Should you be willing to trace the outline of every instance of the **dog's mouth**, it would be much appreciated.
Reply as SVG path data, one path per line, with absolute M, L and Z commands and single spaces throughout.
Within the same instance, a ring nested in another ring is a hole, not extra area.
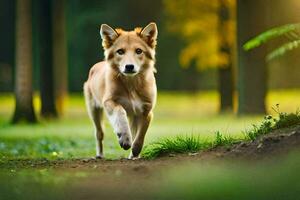
M 137 71 L 133 70 L 129 71 L 126 70 L 121 73 L 124 74 L 126 76 L 133 76 L 137 74 Z

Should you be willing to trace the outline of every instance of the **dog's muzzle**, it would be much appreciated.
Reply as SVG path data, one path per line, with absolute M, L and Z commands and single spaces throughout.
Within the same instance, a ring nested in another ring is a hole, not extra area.
M 136 72 L 134 69 L 134 65 L 130 64 L 126 65 L 125 64 L 125 68 L 124 73 L 127 74 L 135 74 Z

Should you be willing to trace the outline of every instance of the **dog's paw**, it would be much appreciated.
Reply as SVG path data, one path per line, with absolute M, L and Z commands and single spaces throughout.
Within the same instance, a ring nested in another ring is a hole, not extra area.
M 119 143 L 121 147 L 125 150 L 127 150 L 131 148 L 131 138 L 129 134 L 123 133 L 117 133 L 117 135 L 119 139 Z
M 102 155 L 96 155 L 95 159 L 98 160 L 99 159 L 103 159 L 105 157 Z
M 140 159 L 140 156 L 134 156 L 132 153 L 132 151 L 128 157 L 129 160 L 136 160 Z

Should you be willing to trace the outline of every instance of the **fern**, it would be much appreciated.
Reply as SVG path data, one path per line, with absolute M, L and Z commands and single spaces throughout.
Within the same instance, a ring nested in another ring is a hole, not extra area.
M 283 55 L 288 51 L 290 51 L 294 49 L 299 48 L 300 44 L 300 23 L 295 23 L 297 24 L 289 24 L 270 29 L 264 32 L 247 42 L 243 47 L 246 51 L 253 49 L 260 46 L 265 43 L 273 39 L 284 36 L 290 40 L 290 41 L 277 48 L 268 54 L 266 59 L 269 61 L 279 56 Z
M 293 42 L 288 42 L 284 44 L 267 55 L 267 61 L 269 61 L 279 56 L 280 56 L 284 55 L 287 51 L 291 51 L 292 50 L 300 47 L 300 36 L 298 40 L 291 41 Z

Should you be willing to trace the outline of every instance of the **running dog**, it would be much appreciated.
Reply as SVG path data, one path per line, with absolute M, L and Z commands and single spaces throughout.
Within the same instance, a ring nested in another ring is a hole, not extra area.
M 143 146 L 145 135 L 153 116 L 153 109 L 155 105 L 157 93 L 156 82 L 154 74 L 156 71 L 155 66 L 155 50 L 158 31 L 155 23 L 150 23 L 144 28 L 136 28 L 132 31 L 125 31 L 121 29 L 114 29 L 105 24 L 102 24 L 100 30 L 104 52 L 105 60 L 94 65 L 90 70 L 88 79 L 84 84 L 84 93 L 87 109 L 90 117 L 94 125 L 96 141 L 96 158 L 103 158 L 103 140 L 104 136 L 103 127 L 103 111 L 105 112 L 122 148 L 126 150 L 131 148 L 130 159 L 138 158 Z

